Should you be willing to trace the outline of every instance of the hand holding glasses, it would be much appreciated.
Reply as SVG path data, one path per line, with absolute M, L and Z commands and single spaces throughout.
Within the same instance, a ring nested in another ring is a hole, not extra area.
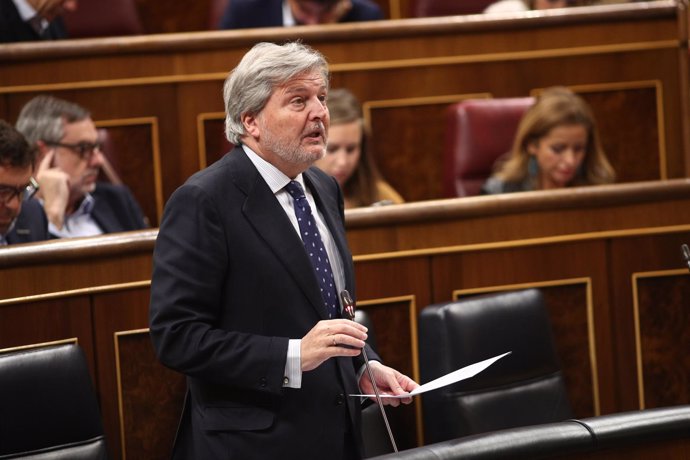
M 27 200 L 33 197 L 39 189 L 39 185 L 32 176 L 29 183 L 23 186 L 16 187 L 8 185 L 0 184 L 0 202 L 4 203 L 8 203 L 15 198 L 19 197 L 23 200 Z

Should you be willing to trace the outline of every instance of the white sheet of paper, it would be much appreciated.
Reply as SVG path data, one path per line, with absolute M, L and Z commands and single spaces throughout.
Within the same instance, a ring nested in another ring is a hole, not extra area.
M 447 374 L 420 386 L 415 389 L 408 394 L 400 395 L 396 395 L 380 394 L 381 398 L 404 398 L 420 394 L 446 386 L 474 376 L 481 372 L 490 366 L 495 362 L 513 352 L 510 351 L 503 354 L 472 364 Z M 352 394 L 348 396 L 367 397 L 373 398 L 376 395 L 370 394 Z

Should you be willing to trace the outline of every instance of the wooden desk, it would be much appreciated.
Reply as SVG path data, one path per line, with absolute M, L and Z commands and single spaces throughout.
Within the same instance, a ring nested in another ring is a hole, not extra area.
M 38 93 L 50 93 L 79 103 L 91 109 L 98 125 L 109 129 L 121 156 L 116 162 L 122 178 L 132 189 L 154 227 L 158 224 L 165 200 L 189 175 L 220 157 L 227 149 L 222 137 L 223 111 L 221 88 L 225 77 L 249 48 L 258 41 L 280 42 L 299 38 L 323 52 L 331 64 L 331 87 L 349 87 L 361 100 L 374 134 L 373 149 L 383 173 L 408 202 L 442 198 L 443 110 L 450 104 L 466 98 L 526 96 L 551 85 L 567 85 L 584 96 L 593 108 L 599 122 L 603 144 L 622 182 L 684 177 L 690 172 L 687 59 L 687 1 L 663 1 L 528 12 L 495 19 L 479 15 L 395 20 L 353 24 L 188 33 L 0 45 L 0 117 L 14 122 L 23 104 Z
M 375 326 L 380 353 L 390 365 L 418 378 L 417 315 L 424 306 L 462 296 L 537 286 L 545 293 L 570 396 L 578 418 L 639 408 L 689 403 L 690 366 L 684 353 L 690 345 L 690 327 L 685 306 L 690 298 L 690 278 L 680 255 L 680 244 L 690 242 L 690 178 L 665 181 L 423 202 L 373 209 L 357 209 L 346 212 L 348 236 L 355 259 L 358 305 L 369 312 Z M 85 350 L 99 395 L 109 442 L 115 458 L 166 458 L 175 428 L 185 382 L 181 377 L 157 364 L 147 333 L 151 258 L 156 229 L 90 238 L 62 240 L 3 248 L 0 252 L 0 349 L 76 338 Z M 421 444 L 420 406 L 416 403 L 391 413 L 399 444 L 402 448 Z

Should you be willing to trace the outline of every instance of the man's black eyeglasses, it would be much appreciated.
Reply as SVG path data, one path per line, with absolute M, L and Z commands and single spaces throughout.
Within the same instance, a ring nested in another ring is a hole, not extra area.
M 0 202 L 4 203 L 8 203 L 16 197 L 21 197 L 22 200 L 27 200 L 33 197 L 39 189 L 39 185 L 34 178 L 30 178 L 30 182 L 24 186 L 16 187 L 0 184 Z
M 101 142 L 92 143 L 88 142 L 82 142 L 74 144 L 70 144 L 50 141 L 45 141 L 46 144 L 50 146 L 55 146 L 65 148 L 71 150 L 79 155 L 81 159 L 85 160 L 90 161 L 96 149 L 102 152 L 103 148 L 103 143 Z

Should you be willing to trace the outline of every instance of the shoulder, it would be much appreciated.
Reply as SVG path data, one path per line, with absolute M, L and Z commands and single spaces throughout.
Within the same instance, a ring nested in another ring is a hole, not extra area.
M 259 27 L 282 26 L 282 0 L 231 0 L 224 12 L 219 25 L 221 29 L 233 29 Z
M 492 176 L 484 184 L 481 189 L 480 193 L 485 195 L 488 194 L 496 194 L 517 192 L 530 190 L 530 187 L 524 182 L 507 182 Z
M 404 200 L 400 194 L 389 184 L 386 181 L 380 180 L 376 183 L 378 198 L 381 201 L 390 201 L 395 204 L 404 203 Z
M 34 199 L 22 202 L 22 206 L 14 228 L 8 236 L 8 241 L 15 243 L 40 241 L 49 239 L 47 218 L 40 202 Z
M 521 0 L 500 0 L 488 6 L 483 12 L 489 14 L 496 13 L 517 12 L 528 11 L 529 9 L 525 3 Z
M 99 182 L 96 187 L 92 195 L 94 198 L 109 199 L 115 199 L 120 198 L 122 199 L 133 198 L 132 193 L 128 187 L 124 185 L 117 185 L 105 182 Z
M 345 22 L 350 22 L 385 19 L 381 9 L 377 4 L 370 0 L 352 0 L 352 8 L 342 21 Z

